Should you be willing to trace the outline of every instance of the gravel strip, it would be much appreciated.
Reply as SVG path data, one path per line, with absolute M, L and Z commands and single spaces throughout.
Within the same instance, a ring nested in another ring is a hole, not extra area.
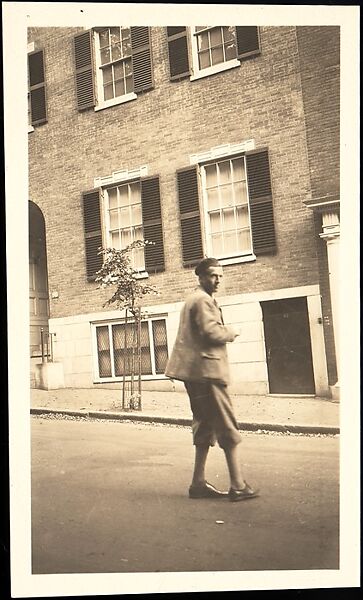
M 261 435 L 284 436 L 324 437 L 335 438 L 340 437 L 339 434 L 325 433 L 313 432 L 315 433 L 303 432 L 279 431 L 260 429 L 255 430 L 242 430 L 244 435 Z M 73 421 L 96 422 L 101 422 L 105 423 L 105 419 L 101 418 L 85 416 L 78 416 L 61 413 L 40 413 L 38 414 L 32 414 L 31 418 L 35 419 L 50 420 L 64 420 Z M 148 421 L 146 422 L 133 418 L 131 419 L 107 419 L 108 422 L 119 423 L 119 424 L 124 423 L 147 426 L 158 427 L 164 427 L 181 428 L 183 429 L 187 426 L 173 423 Z

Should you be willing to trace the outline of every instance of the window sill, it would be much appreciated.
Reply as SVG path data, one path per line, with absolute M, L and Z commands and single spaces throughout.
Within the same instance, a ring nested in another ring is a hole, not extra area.
M 144 271 L 140 271 L 134 275 L 135 279 L 145 279 L 149 277 L 149 276 L 148 272 Z
M 252 262 L 256 260 L 256 256 L 254 254 L 250 254 L 248 255 L 234 257 L 218 259 L 218 262 L 223 266 L 235 264 L 248 262 Z
M 94 378 L 93 383 L 95 384 L 99 384 L 118 383 L 123 381 L 123 377 L 121 376 L 116 376 L 114 377 L 113 377 Z M 150 374 L 146 375 L 141 375 L 141 380 L 143 381 L 158 380 L 167 380 L 168 378 L 163 374 Z M 129 381 L 131 380 L 131 376 L 126 376 L 125 380 Z
M 34 131 L 36 129 L 32 126 L 28 126 L 28 133 L 30 133 Z
M 193 81 L 221 72 L 237 67 L 239 67 L 241 63 L 238 59 L 233 59 L 233 60 L 209 67 L 200 71 L 198 71 L 190 77 L 190 81 Z
M 120 97 L 114 98 L 110 100 L 100 103 L 94 108 L 95 111 L 99 111 L 116 105 L 121 104 L 137 99 L 137 95 L 134 93 L 130 93 Z

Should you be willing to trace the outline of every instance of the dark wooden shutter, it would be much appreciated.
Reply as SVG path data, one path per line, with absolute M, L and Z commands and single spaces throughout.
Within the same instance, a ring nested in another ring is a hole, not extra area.
M 92 44 L 92 35 L 91 31 L 85 31 L 85 32 L 78 34 L 74 37 L 74 49 L 75 71 L 77 106 L 78 110 L 81 111 L 95 106 L 94 79 L 93 67 Z
M 243 27 L 236 27 L 237 51 L 237 58 L 243 58 L 260 53 L 259 34 L 258 27 L 254 26 L 245 26 Z
M 198 185 L 198 177 L 197 166 L 182 169 L 177 171 L 177 180 L 181 229 L 183 266 L 191 266 L 200 261 L 203 257 L 203 251 L 199 200 Z
M 102 245 L 101 217 L 100 210 L 100 200 L 99 189 L 86 192 L 82 194 L 83 204 L 84 230 L 85 236 L 86 269 L 87 273 L 87 278 L 89 281 L 94 280 L 96 272 L 101 268 L 103 261 L 102 255 L 98 255 L 99 249 Z
M 165 270 L 164 250 L 163 237 L 161 207 L 159 177 L 153 177 L 147 178 L 141 180 L 141 193 L 142 211 L 144 239 L 154 243 L 151 245 L 145 245 L 145 268 L 147 272 L 157 272 Z
M 45 75 L 45 71 L 44 50 L 39 50 L 28 54 L 29 89 L 31 104 L 31 121 L 32 125 L 39 125 L 47 122 L 46 96 Z
M 268 150 L 266 149 L 246 153 L 246 158 L 248 189 L 250 206 L 250 214 L 252 233 L 253 250 L 256 255 L 271 254 L 276 252 L 276 244 L 274 220 L 271 184 Z
M 167 27 L 168 49 L 169 62 L 170 76 L 170 80 L 176 80 L 190 75 L 190 71 L 188 49 L 187 28 L 181 26 L 179 27 L 175 26 L 173 27 Z
M 134 93 L 139 93 L 153 88 L 153 75 L 151 49 L 150 35 L 150 31 L 149 27 L 143 26 L 138 27 L 131 27 L 131 40 L 133 64 Z

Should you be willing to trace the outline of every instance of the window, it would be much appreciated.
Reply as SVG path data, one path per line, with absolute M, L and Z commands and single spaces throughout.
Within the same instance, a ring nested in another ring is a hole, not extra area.
M 142 217 L 141 192 L 141 185 L 140 181 L 127 183 L 106 189 L 104 196 L 105 200 L 106 218 L 108 237 L 108 246 L 118 249 L 122 249 L 135 241 L 144 239 Z M 144 249 L 133 249 L 131 258 L 133 268 L 140 271 L 145 270 L 145 264 Z
M 202 167 L 202 179 L 205 216 L 206 240 L 208 255 L 224 258 L 252 254 L 249 211 L 246 176 L 245 161 L 244 156 L 232 159 L 219 161 Z
M 213 27 L 203 26 L 199 26 L 194 28 L 192 35 L 193 59 L 194 74 L 206 69 L 212 70 L 211 68 L 222 63 L 227 63 L 236 59 L 236 43 L 234 27 L 228 26 L 217 26 Z
M 111 182 L 107 185 L 101 186 L 82 194 L 85 247 L 86 271 L 88 281 L 93 281 L 97 271 L 102 267 L 102 258 L 98 251 L 101 246 L 122 249 L 134 241 L 144 239 L 150 242 L 144 249 L 134 249 L 132 259 L 134 268 L 140 271 L 145 271 L 148 275 L 165 270 L 163 230 L 162 221 L 159 177 L 140 177 L 111 184 L 112 179 L 117 179 L 117 175 L 106 178 Z
M 104 103 L 125 97 L 133 93 L 132 55 L 131 42 L 131 32 L 129 27 L 109 27 L 101 30 L 96 33 L 96 56 L 98 92 L 98 98 L 100 103 Z
M 77 34 L 74 39 L 74 52 L 77 105 L 79 111 L 93 108 L 97 110 L 136 99 L 138 94 L 153 89 L 153 76 L 150 32 L 149 27 L 130 27 L 121 25 L 113 27 L 99 27 Z
M 170 75 L 170 80 L 177 80 L 187 76 L 192 80 L 240 66 L 242 60 L 260 53 L 259 27 L 253 26 L 209 26 L 173 27 L 167 27 Z
M 231 156 L 199 163 L 177 171 L 177 180 L 183 261 L 185 268 L 194 265 L 206 255 L 213 255 L 225 264 L 254 260 L 261 255 L 276 253 L 276 245 L 269 158 L 267 149 L 246 151 L 243 155 Z
M 99 325 L 95 325 L 96 369 L 96 379 L 101 380 L 122 378 L 124 374 L 130 376 L 133 358 L 131 349 L 134 332 L 133 323 L 118 322 Z M 164 374 L 168 357 L 166 326 L 166 320 L 162 318 L 155 318 L 141 322 L 141 374 L 147 376 L 155 376 Z

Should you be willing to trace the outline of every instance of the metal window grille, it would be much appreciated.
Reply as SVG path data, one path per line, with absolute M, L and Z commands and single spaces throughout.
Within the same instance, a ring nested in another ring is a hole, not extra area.
M 99 378 L 119 377 L 131 375 L 133 363 L 136 359 L 133 350 L 137 343 L 137 330 L 134 320 L 126 322 L 99 326 L 96 327 L 96 332 Z M 141 375 L 163 374 L 168 358 L 166 324 L 165 319 L 153 319 L 149 321 L 142 321 L 140 328 L 141 370 Z

